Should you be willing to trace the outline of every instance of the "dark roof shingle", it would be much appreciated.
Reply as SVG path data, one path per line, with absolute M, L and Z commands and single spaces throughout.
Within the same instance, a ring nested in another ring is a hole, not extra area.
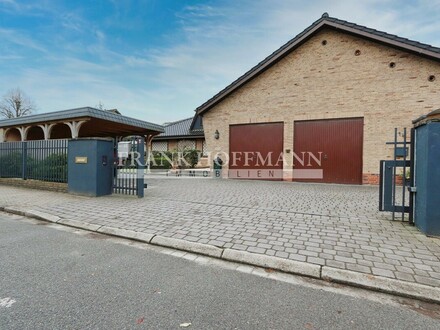
M 173 137 L 175 138 L 194 137 L 203 137 L 204 135 L 203 129 L 197 129 L 191 130 L 191 124 L 193 120 L 193 117 L 189 118 L 170 123 L 164 126 L 164 133 L 160 134 L 154 138 L 155 140 L 166 139 Z

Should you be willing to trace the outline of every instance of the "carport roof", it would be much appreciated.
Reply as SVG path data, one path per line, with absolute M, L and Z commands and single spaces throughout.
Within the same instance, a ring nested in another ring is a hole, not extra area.
M 157 134 L 165 131 L 164 130 L 163 126 L 156 124 L 124 116 L 111 112 L 90 107 L 84 107 L 82 108 L 78 108 L 54 112 L 33 115 L 17 118 L 8 119 L 0 121 L 0 128 L 6 128 L 10 127 L 35 125 L 39 124 L 60 122 L 78 119 L 90 119 L 103 124 L 108 123 L 108 126 L 113 126 L 118 125 L 126 130 L 131 130 L 133 134 L 147 132 Z M 107 130 L 106 134 L 111 134 Z
M 206 112 L 236 90 L 269 68 L 305 42 L 314 34 L 324 28 L 329 28 L 347 33 L 403 50 L 438 61 L 440 61 L 440 48 L 404 38 L 391 34 L 335 18 L 330 16 L 325 12 L 321 18 L 316 21 L 302 32 L 285 44 L 243 75 L 222 90 L 195 110 L 197 114 L 201 115 Z

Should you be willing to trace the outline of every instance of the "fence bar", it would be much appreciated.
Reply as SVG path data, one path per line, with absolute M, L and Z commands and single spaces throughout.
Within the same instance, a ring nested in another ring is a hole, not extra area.
M 406 162 L 407 158 L 406 145 L 407 144 L 406 140 L 407 136 L 407 131 L 405 126 L 403 134 L 404 142 L 404 162 L 403 171 L 402 190 L 402 206 L 404 210 L 405 208 L 405 204 L 406 186 Z M 402 223 L 404 221 L 405 213 L 406 212 L 402 212 L 401 217 L 401 219 Z
M 22 179 L 25 180 L 26 180 L 27 176 L 26 174 L 27 170 L 27 144 L 26 142 L 22 142 Z
M 396 198 L 396 167 L 393 167 L 392 179 L 393 185 L 393 204 L 392 219 L 393 221 L 395 220 L 396 204 L 395 206 Z M 397 142 L 397 128 L 395 128 L 394 137 L 394 142 Z M 394 164 L 396 163 L 397 157 L 395 150 L 394 148 L 394 157 L 393 155 Z

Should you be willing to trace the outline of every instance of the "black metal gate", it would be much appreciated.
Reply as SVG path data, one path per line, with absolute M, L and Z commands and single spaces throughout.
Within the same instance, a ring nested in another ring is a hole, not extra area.
M 413 163 L 414 155 L 414 129 L 411 130 L 410 141 L 407 141 L 407 130 L 405 127 L 400 134 L 396 127 L 393 142 L 386 143 L 394 146 L 393 160 L 384 160 L 380 161 L 380 179 L 379 202 L 379 211 L 385 211 L 392 212 L 392 220 L 396 219 L 396 213 L 400 213 L 400 217 L 401 221 L 405 221 L 405 213 L 409 214 L 408 219 L 409 223 L 413 225 L 413 203 L 414 169 Z M 399 142 L 399 136 L 402 138 Z
M 141 137 L 133 137 L 128 140 L 122 141 L 115 140 L 115 161 L 114 168 L 113 193 L 117 194 L 132 195 L 136 195 L 141 198 L 144 197 L 144 190 L 145 186 L 144 181 L 145 157 L 145 140 Z

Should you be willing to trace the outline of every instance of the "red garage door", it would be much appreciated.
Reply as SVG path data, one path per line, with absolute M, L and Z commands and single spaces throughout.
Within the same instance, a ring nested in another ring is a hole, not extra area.
M 229 178 L 248 179 L 273 180 L 282 180 L 282 175 L 283 163 L 282 159 L 283 143 L 283 123 L 266 123 L 262 124 L 231 125 L 230 128 Z
M 293 176 L 295 181 L 321 182 L 330 183 L 353 184 L 362 184 L 362 165 L 363 143 L 363 118 L 352 118 L 348 119 L 320 120 L 294 122 L 294 172 Z

